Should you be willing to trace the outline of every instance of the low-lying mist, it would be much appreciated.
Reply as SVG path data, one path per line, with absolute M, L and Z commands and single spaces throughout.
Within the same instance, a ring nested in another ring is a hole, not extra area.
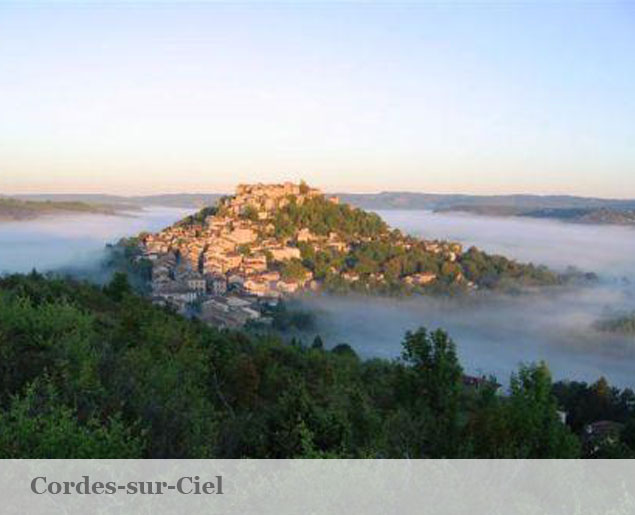
M 301 300 L 305 306 L 316 312 L 317 331 L 330 346 L 343 342 L 350 343 L 361 356 L 395 358 L 401 353 L 400 343 L 406 330 L 422 326 L 446 329 L 456 341 L 463 366 L 470 373 L 495 374 L 503 383 L 520 362 L 547 360 L 555 377 L 593 381 L 602 375 L 618 386 L 635 386 L 635 339 L 596 331 L 592 323 L 608 313 L 629 312 L 635 310 L 635 230 L 629 227 L 578 225 L 554 221 L 517 218 L 499 218 L 450 213 L 437 214 L 424 211 L 380 211 L 380 215 L 392 226 L 418 236 L 460 241 L 466 246 L 475 245 L 490 253 L 500 253 L 519 260 L 545 264 L 560 270 L 572 265 L 584 270 L 596 272 L 600 278 L 598 285 L 564 289 L 548 289 L 543 292 L 516 296 L 494 295 L 483 292 L 464 298 L 441 298 L 419 297 L 400 300 L 375 298 L 318 296 Z M 66 216 L 23 222 L 0 222 L 0 272 L 61 271 L 99 282 L 105 280 L 102 264 L 105 244 L 142 231 L 156 231 L 189 214 L 191 210 L 171 208 L 150 208 L 128 217 L 95 215 Z
M 392 226 L 416 236 L 460 241 L 467 247 L 474 245 L 490 253 L 498 253 L 518 260 L 544 264 L 557 269 L 573 266 L 609 277 L 635 277 L 635 227 L 625 226 L 578 224 L 556 221 L 517 217 L 506 218 L 474 215 L 462 213 L 436 213 L 425 211 L 388 210 L 376 212 Z
M 97 215 L 93 214 L 52 216 L 34 220 L 0 223 L 0 273 L 26 273 L 35 268 L 40 272 L 57 271 L 75 275 L 100 282 L 105 278 L 100 265 L 104 257 L 105 244 L 115 242 L 122 237 L 135 235 L 142 231 L 156 231 L 191 213 L 192 209 L 172 208 L 148 208 L 141 211 L 131 213 L 127 216 Z
M 635 231 L 629 227 L 577 225 L 545 220 L 484 217 L 450 213 L 438 214 L 420 211 L 384 211 L 379 213 L 390 225 L 412 234 L 428 238 L 451 239 L 520 260 L 546 264 L 557 269 L 573 266 L 598 273 L 600 280 L 595 286 L 545 289 L 541 294 L 501 295 L 484 292 L 465 298 L 443 298 L 417 297 L 399 300 L 375 298 L 319 296 L 302 299 L 303 307 L 315 311 L 317 331 L 329 346 L 344 342 L 349 343 L 361 356 L 399 357 L 404 331 L 422 326 L 446 329 L 456 341 L 462 364 L 468 373 L 494 374 L 504 383 L 519 363 L 546 360 L 556 378 L 593 381 L 603 375 L 618 386 L 635 386 L 635 339 L 596 331 L 593 327 L 594 322 L 607 314 L 632 310 L 635 306 L 635 291 L 633 284 L 635 257 Z
M 605 286 L 540 294 L 512 295 L 483 294 L 464 299 L 421 297 L 393 300 L 383 298 L 318 296 L 302 299 L 301 306 L 315 313 L 316 331 L 329 346 L 344 342 L 349 344 L 362 356 L 392 358 L 399 356 L 404 332 L 424 325 L 430 329 L 442 328 L 448 331 L 457 344 L 461 362 L 468 373 L 494 375 L 504 382 L 520 362 L 547 361 L 555 377 L 592 381 L 604 375 L 613 383 L 622 386 L 635 384 L 635 339 L 598 332 L 592 326 L 597 319 L 617 305 L 634 304 L 631 295 Z

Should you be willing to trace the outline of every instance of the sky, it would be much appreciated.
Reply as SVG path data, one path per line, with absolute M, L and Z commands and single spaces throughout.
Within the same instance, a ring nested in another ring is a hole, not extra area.
M 391 190 L 479 194 L 530 193 L 635 198 L 635 3 L 468 2 L 390 3 L 207 3 L 161 2 L 61 3 L 0 0 L 0 194 L 33 193 L 96 193 L 137 194 L 229 191 L 239 182 L 272 182 L 303 179 L 328 191 L 369 192 Z

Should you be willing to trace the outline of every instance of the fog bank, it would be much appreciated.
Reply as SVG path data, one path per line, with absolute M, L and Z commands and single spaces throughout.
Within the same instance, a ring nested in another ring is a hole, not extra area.
M 0 273 L 29 272 L 34 268 L 42 272 L 56 270 L 61 268 L 89 271 L 97 267 L 104 255 L 105 244 L 116 241 L 125 236 L 133 236 L 142 231 L 157 231 L 191 213 L 192 209 L 174 208 L 153 208 L 129 213 L 125 216 L 114 216 L 89 214 L 81 215 L 64 215 L 52 217 L 44 217 L 36 220 L 0 223 Z
M 635 306 L 631 294 L 610 288 L 600 287 L 580 290 L 560 290 L 549 295 L 530 294 L 526 296 L 486 295 L 463 300 L 457 299 L 423 297 L 395 300 L 373 298 L 318 296 L 302 300 L 302 306 L 315 312 L 317 330 L 329 347 L 344 342 L 349 343 L 362 356 L 392 358 L 399 356 L 404 332 L 424 325 L 430 329 L 446 329 L 457 343 L 461 363 L 470 374 L 495 374 L 503 383 L 520 362 L 547 361 L 555 377 L 592 381 L 604 374 L 613 384 L 635 386 L 635 339 L 598 332 L 591 327 L 594 321 L 616 306 Z
M 380 215 L 391 225 L 412 234 L 428 238 L 451 239 L 523 261 L 531 261 L 562 269 L 570 265 L 599 273 L 599 285 L 572 290 L 550 289 L 541 295 L 501 296 L 483 294 L 461 299 L 420 297 L 397 301 L 391 299 L 317 296 L 303 300 L 304 306 L 316 311 L 317 331 L 330 346 L 343 342 L 350 343 L 363 357 L 397 358 L 404 332 L 422 326 L 446 329 L 456 341 L 462 364 L 469 373 L 494 374 L 504 382 L 520 362 L 547 360 L 556 377 L 595 381 L 601 374 L 617 385 L 635 387 L 635 340 L 596 332 L 591 326 L 595 320 L 607 313 L 635 310 L 635 230 L 627 227 L 577 225 L 548 220 L 486 217 L 451 213 L 438 214 L 422 211 L 379 211 Z M 0 223 L 0 272 L 28 272 L 33 268 L 43 271 L 65 269 L 83 270 L 83 276 L 97 270 L 104 253 L 104 244 L 144 231 L 156 231 L 191 213 L 189 209 L 167 208 L 150 208 L 129 217 L 95 215 L 65 216 L 22 222 Z
M 416 236 L 460 241 L 466 246 L 474 245 L 490 253 L 497 253 L 520 260 L 543 264 L 558 269 L 563 269 L 570 265 L 601 274 L 606 278 L 626 276 L 632 278 L 635 274 L 635 227 L 624 226 L 579 224 L 519 217 L 502 218 L 458 213 L 436 213 L 425 211 L 386 210 L 377 212 L 390 225 Z
M 379 356 L 393 359 L 401 353 L 400 343 L 406 330 L 423 326 L 446 329 L 456 341 L 462 364 L 469 373 L 494 374 L 504 382 L 520 362 L 546 360 L 555 377 L 592 381 L 603 375 L 616 385 L 635 386 L 635 339 L 597 332 L 592 327 L 593 322 L 608 313 L 635 309 L 634 273 L 635 251 L 635 231 L 628 227 L 577 225 L 548 220 L 487 217 L 450 213 L 434 213 L 423 211 L 377 211 L 389 224 L 411 234 L 427 238 L 450 239 L 523 261 L 531 261 L 562 269 L 570 265 L 598 273 L 600 281 L 596 286 L 572 289 L 548 289 L 544 293 L 513 296 L 482 293 L 466 299 L 418 297 L 399 301 L 364 297 L 314 297 L 303 300 L 303 306 L 316 311 L 317 331 L 330 346 L 343 342 L 349 343 L 364 357 Z

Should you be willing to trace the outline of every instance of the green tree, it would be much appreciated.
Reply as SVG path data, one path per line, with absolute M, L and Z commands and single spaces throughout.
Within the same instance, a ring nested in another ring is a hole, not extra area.
M 429 332 L 423 327 L 414 332 L 407 332 L 403 344 L 402 359 L 408 366 L 402 379 L 406 387 L 406 403 L 423 414 L 427 414 L 428 422 L 426 454 L 436 456 L 451 456 L 457 451 L 459 432 L 459 404 L 461 388 L 462 369 L 457 358 L 455 344 L 443 330 Z
M 283 262 L 281 270 L 281 277 L 286 280 L 298 281 L 303 280 L 308 276 L 309 272 L 303 265 L 301 260 L 295 258 Z
M 133 458 L 142 458 L 144 449 L 143 433 L 135 429 L 135 425 L 126 425 L 119 415 L 113 415 L 104 423 L 93 417 L 83 422 L 79 421 L 77 414 L 73 409 L 60 403 L 60 398 L 51 382 L 46 379 L 36 381 L 27 387 L 23 396 L 14 396 L 8 410 L 0 413 L 0 458 Z
M 252 205 L 247 205 L 243 210 L 242 214 L 242 218 L 246 219 L 247 220 L 254 221 L 254 222 L 259 220 L 258 210 Z
M 104 293 L 114 300 L 118 302 L 122 301 L 125 296 L 130 294 L 132 290 L 126 273 L 121 272 L 116 272 L 113 277 L 110 283 L 104 287 Z
M 408 331 L 403 342 L 402 359 L 415 371 L 414 382 L 418 394 L 423 396 L 433 411 L 438 414 L 449 412 L 455 412 L 461 388 L 462 369 L 459 363 L 455 345 L 446 332 L 441 329 L 431 332 L 423 327 L 414 332 Z
M 322 350 L 324 347 L 324 345 L 321 337 L 319 336 L 321 335 L 316 335 L 314 339 L 312 344 L 312 348 L 315 349 Z
M 510 383 L 510 394 L 506 415 L 513 441 L 512 450 L 514 457 L 523 458 L 570 458 L 579 456 L 580 450 L 579 443 L 571 432 L 560 420 L 557 411 L 557 402 L 552 390 L 551 375 L 545 363 L 541 361 L 538 365 L 522 366 L 518 372 L 512 376 Z
M 357 353 L 353 349 L 349 344 L 345 343 L 341 343 L 334 346 L 331 350 L 332 353 L 341 356 L 356 359 L 358 359 Z

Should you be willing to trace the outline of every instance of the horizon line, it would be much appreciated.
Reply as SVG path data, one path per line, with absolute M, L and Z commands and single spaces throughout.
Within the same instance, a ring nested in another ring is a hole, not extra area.
M 500 197 L 562 197 L 610 201 L 635 201 L 635 196 L 628 197 L 594 196 L 571 193 L 530 193 L 526 192 L 504 193 L 470 193 L 460 192 L 444 193 L 416 190 L 383 190 L 367 192 L 351 191 L 338 191 L 320 190 L 327 195 L 363 195 L 368 196 L 372 195 L 393 194 L 420 195 L 445 196 L 457 196 L 491 198 Z M 137 197 L 183 196 L 210 195 L 233 195 L 233 192 L 223 191 L 201 191 L 195 192 L 189 191 L 148 193 L 125 194 L 101 192 L 54 192 L 40 191 L 41 192 L 0 193 L 0 198 L 12 198 L 28 196 L 107 196 L 131 199 Z M 256 182 L 255 184 L 283 184 L 274 182 Z

